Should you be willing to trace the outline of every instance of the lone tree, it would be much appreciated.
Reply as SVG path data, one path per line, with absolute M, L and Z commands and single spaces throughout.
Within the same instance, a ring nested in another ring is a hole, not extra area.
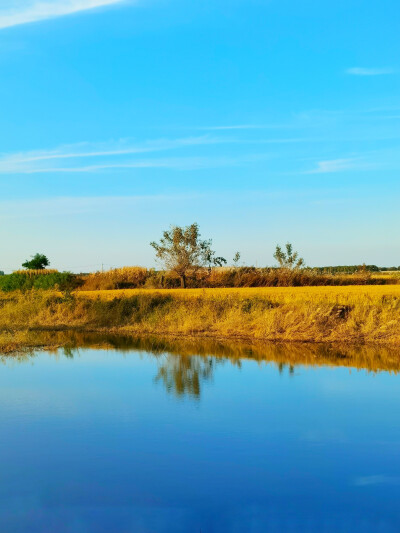
M 46 267 L 50 265 L 50 262 L 48 258 L 43 254 L 36 253 L 32 258 L 31 260 L 27 260 L 21 265 L 25 268 L 29 270 L 42 270 L 46 268 Z
M 186 288 L 186 278 L 189 273 L 193 274 L 202 268 L 207 268 L 211 271 L 212 266 L 221 266 L 227 262 L 223 257 L 217 257 L 215 251 L 211 250 L 212 240 L 201 240 L 198 223 L 194 223 L 185 227 L 173 226 L 167 231 L 163 231 L 163 236 L 159 242 L 151 242 L 150 245 L 156 250 L 156 258 L 164 264 L 166 269 L 173 271 L 180 276 L 182 288 Z
M 273 257 L 278 261 L 280 268 L 285 269 L 292 270 L 296 270 L 301 268 L 305 266 L 304 258 L 300 258 L 298 252 L 294 252 L 292 244 L 288 243 L 285 246 L 286 251 L 283 251 L 279 245 L 276 246 L 276 250 Z

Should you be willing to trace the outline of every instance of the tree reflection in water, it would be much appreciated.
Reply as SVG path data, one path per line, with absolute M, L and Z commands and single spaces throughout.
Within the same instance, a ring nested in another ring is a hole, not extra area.
M 231 364 L 240 368 L 243 360 L 251 360 L 261 364 L 274 364 L 280 373 L 288 373 L 294 377 L 297 365 L 312 366 L 336 366 L 366 370 L 372 372 L 388 371 L 396 373 L 400 371 L 400 350 L 398 346 L 313 344 L 295 343 L 287 344 L 231 340 L 221 341 L 214 339 L 184 338 L 164 338 L 157 336 L 138 337 L 86 332 L 49 330 L 28 332 L 25 350 L 11 354 L 0 354 L 0 363 L 14 362 L 21 363 L 32 360 L 37 354 L 37 348 L 44 348 L 58 358 L 62 355 L 71 359 L 79 353 L 79 347 L 107 350 L 117 350 L 128 355 L 135 351 L 141 357 L 156 357 L 158 368 L 155 381 L 163 383 L 167 391 L 175 394 L 179 397 L 186 395 L 198 400 L 202 391 L 202 384 L 212 379 L 216 366 L 222 364 Z
M 211 357 L 190 356 L 166 354 L 162 358 L 162 362 L 158 369 L 158 373 L 154 380 L 157 382 L 163 382 L 168 392 L 173 392 L 178 396 L 182 396 L 186 394 L 196 398 L 200 397 L 202 382 L 211 379 L 216 362 L 216 360 Z

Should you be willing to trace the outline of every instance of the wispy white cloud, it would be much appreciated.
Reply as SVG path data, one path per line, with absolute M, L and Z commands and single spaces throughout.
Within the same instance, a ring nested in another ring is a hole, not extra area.
M 10 2 L 6 2 L 0 9 L 0 29 L 8 28 L 15 26 L 73 14 L 83 11 L 121 3 L 127 0 L 38 0 L 13 0 Z
M 108 143 L 91 144 L 85 143 L 60 147 L 52 150 L 30 151 L 0 156 L 0 174 L 74 173 L 86 173 L 117 169 L 152 168 L 167 168 L 180 170 L 225 167 L 267 158 L 267 154 L 246 154 L 239 156 L 228 157 L 224 156 L 190 156 L 166 157 L 162 158 L 155 156 L 145 159 L 128 157 L 140 154 L 181 149 L 197 146 L 239 142 L 234 139 L 214 138 L 206 136 L 177 139 L 162 139 L 136 144 L 126 140 Z M 95 160 L 89 165 L 88 160 Z
M 41 161 L 94 158 L 96 157 L 117 156 L 162 151 L 193 146 L 215 144 L 225 142 L 223 139 L 212 138 L 208 136 L 202 136 L 198 137 L 190 137 L 174 139 L 159 139 L 138 143 L 134 143 L 129 139 L 125 139 L 100 143 L 93 143 L 85 142 L 69 145 L 63 145 L 50 150 L 37 150 L 4 155 L 0 159 L 0 172 L 3 172 L 3 165 L 10 166 Z
M 289 124 L 237 124 L 235 125 L 224 125 L 204 126 L 195 128 L 198 130 L 218 131 L 229 130 L 251 130 L 274 129 L 282 129 L 293 128 L 293 125 Z
M 199 129 L 214 130 L 242 130 L 257 129 L 261 129 L 269 126 L 256 125 L 248 124 L 245 124 L 241 125 L 233 125 L 213 126 L 201 128 Z
M 135 143 L 128 139 L 101 143 L 91 143 L 85 142 L 72 145 L 65 145 L 49 150 L 38 150 L 0 155 L 0 174 L 9 174 L 24 173 L 82 171 L 98 170 L 102 168 L 114 168 L 128 166 L 152 166 L 148 163 L 123 159 L 127 156 L 206 145 L 212 145 L 231 141 L 205 135 L 205 136 L 174 139 L 160 139 L 139 143 Z M 96 164 L 90 165 L 85 164 L 86 159 L 93 159 L 97 160 Z
M 341 172 L 351 170 L 355 171 L 398 170 L 400 167 L 399 146 L 392 146 L 394 147 L 383 149 L 371 150 L 356 154 L 352 157 L 317 161 L 315 164 L 316 168 L 303 172 L 303 174 L 320 174 Z
M 229 188 L 217 191 L 211 189 L 202 191 L 194 190 L 181 193 L 147 194 L 140 195 L 112 196 L 62 196 L 14 199 L 0 199 L 0 219 L 17 218 L 35 218 L 53 216 L 59 216 L 97 212 L 120 212 L 125 209 L 132 211 L 132 207 L 148 207 L 153 205 L 158 206 L 170 206 L 192 203 L 198 207 L 199 202 L 205 202 L 205 206 L 209 206 L 212 201 L 217 205 L 222 201 L 226 202 L 228 198 L 233 205 L 243 205 L 243 201 L 248 205 L 256 205 L 260 203 L 263 207 L 267 201 L 275 201 L 285 199 L 298 200 L 299 194 L 305 199 L 320 194 L 320 190 L 312 190 L 306 189 L 302 191 L 284 189 L 280 190 L 259 190 L 235 191 Z M 330 189 L 324 194 L 335 194 L 337 189 Z
M 74 196 L 12 200 L 0 200 L 0 219 L 21 218 L 73 215 L 97 212 L 104 212 L 105 209 L 118 211 L 140 205 L 145 205 L 170 204 L 176 202 L 188 201 L 194 199 L 198 199 L 201 195 L 197 193 L 190 193 L 180 194 L 163 194 L 128 196 L 102 196 L 72 197 Z
M 92 173 L 114 169 L 134 169 L 157 168 L 180 170 L 193 170 L 205 168 L 221 168 L 259 161 L 268 157 L 264 154 L 251 154 L 251 155 L 232 157 L 212 157 L 208 156 L 190 157 L 158 158 L 139 160 L 130 160 L 119 162 L 106 162 L 93 165 L 61 167 L 33 167 L 16 171 L 16 173 L 32 174 L 43 173 Z
M 326 160 L 317 162 L 317 168 L 305 172 L 305 174 L 315 174 L 332 173 L 344 171 L 354 169 L 359 169 L 358 170 L 370 168 L 369 164 L 359 158 L 345 158 L 341 159 Z
M 371 68 L 357 67 L 353 67 L 346 70 L 346 73 L 351 75 L 362 76 L 375 76 L 393 74 L 397 71 L 395 69 L 390 67 L 380 68 Z

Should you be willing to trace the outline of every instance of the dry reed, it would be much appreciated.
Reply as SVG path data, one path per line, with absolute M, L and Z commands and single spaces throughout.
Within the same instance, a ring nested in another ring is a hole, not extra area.
M 15 274 L 21 274 L 26 275 L 32 277 L 32 276 L 45 275 L 53 274 L 58 273 L 58 270 L 54 269 L 27 269 L 25 270 L 19 270 L 12 272 Z
M 98 272 L 90 274 L 83 278 L 82 290 L 109 290 L 122 288 L 132 286 L 136 287 L 144 285 L 147 278 L 148 273 L 147 269 L 140 267 L 124 267 L 110 270 L 103 272 Z
M 310 269 L 298 270 L 246 267 L 237 268 L 230 267 L 202 269 L 193 273 L 188 272 L 187 277 L 188 288 L 271 287 L 314 286 L 368 285 L 393 284 L 400 282 L 400 277 L 393 275 L 372 275 L 368 272 L 358 272 L 354 274 L 321 274 Z M 180 288 L 181 281 L 177 273 L 150 270 L 140 267 L 125 267 L 102 272 L 98 272 L 82 277 L 82 290 L 112 290 L 126 288 Z

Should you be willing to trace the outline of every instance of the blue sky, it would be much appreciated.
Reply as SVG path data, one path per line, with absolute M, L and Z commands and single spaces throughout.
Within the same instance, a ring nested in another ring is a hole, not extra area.
M 275 244 L 292 241 L 310 265 L 367 263 L 400 265 L 399 223 L 400 119 L 400 42 L 397 35 L 400 5 L 397 1 L 338 0 L 334 2 L 281 0 L 2 0 L 0 7 L 0 183 L 0 270 L 10 271 L 36 251 L 47 253 L 54 267 L 78 271 L 130 264 L 155 265 L 150 242 L 171 224 L 199 223 L 204 237 L 212 237 L 217 252 L 230 260 L 238 249 L 245 264 L 270 265 Z

